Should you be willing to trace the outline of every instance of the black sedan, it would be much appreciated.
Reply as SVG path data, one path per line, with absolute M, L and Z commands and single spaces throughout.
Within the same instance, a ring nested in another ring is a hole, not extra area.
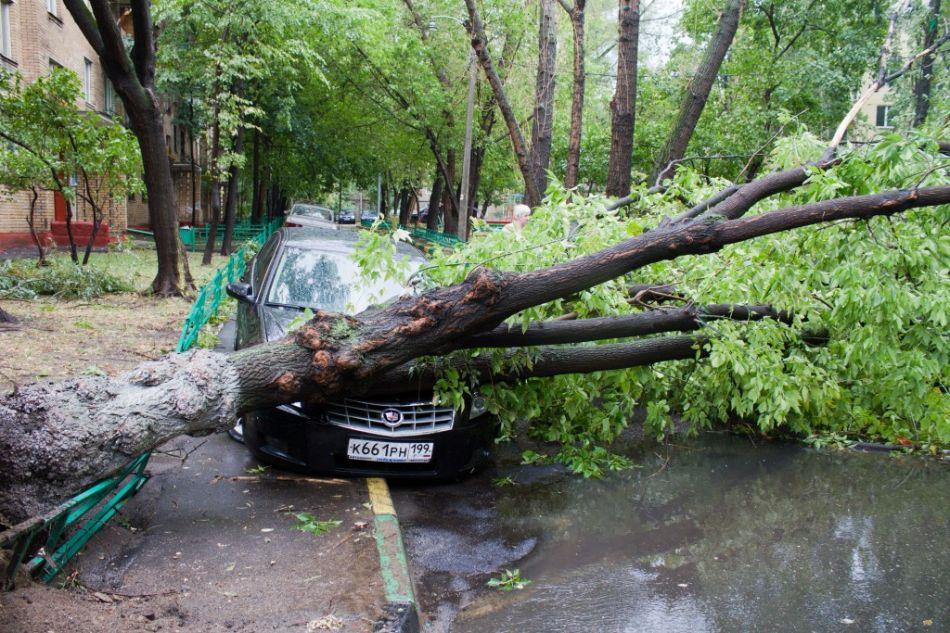
M 474 471 L 486 459 L 495 431 L 477 397 L 460 411 L 434 402 L 432 392 L 407 384 L 401 394 L 381 396 L 345 396 L 322 407 L 298 402 L 249 413 L 242 420 L 244 442 L 259 461 L 284 468 L 338 475 L 433 478 L 451 478 Z M 227 292 L 238 300 L 236 349 L 283 337 L 288 325 L 307 308 L 354 314 L 407 292 L 408 288 L 392 282 L 360 280 L 360 269 L 352 257 L 359 232 L 306 228 L 282 228 L 268 240 L 251 263 L 243 281 L 229 284 Z M 408 244 L 400 243 L 396 251 L 414 271 L 425 262 L 422 253 Z

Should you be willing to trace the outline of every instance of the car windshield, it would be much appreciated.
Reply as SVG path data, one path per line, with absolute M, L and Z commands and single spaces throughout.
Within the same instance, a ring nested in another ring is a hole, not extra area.
M 303 216 L 317 218 L 332 221 L 332 211 L 329 209 L 315 205 L 303 204 L 295 204 L 291 211 L 291 215 Z
M 369 280 L 364 278 L 350 252 L 318 249 L 289 245 L 283 250 L 267 299 L 268 303 L 295 307 L 355 314 L 374 304 L 384 302 L 405 292 L 405 286 L 391 280 Z M 406 279 L 419 267 L 419 261 L 406 257 Z

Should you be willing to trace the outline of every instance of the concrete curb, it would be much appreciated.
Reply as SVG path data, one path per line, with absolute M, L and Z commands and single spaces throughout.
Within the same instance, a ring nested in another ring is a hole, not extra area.
M 418 611 L 399 523 L 386 481 L 381 478 L 367 478 L 367 484 L 370 500 L 374 515 L 374 531 L 380 563 L 380 568 L 387 603 L 384 616 L 375 623 L 373 631 L 379 633 L 418 633 L 420 629 Z

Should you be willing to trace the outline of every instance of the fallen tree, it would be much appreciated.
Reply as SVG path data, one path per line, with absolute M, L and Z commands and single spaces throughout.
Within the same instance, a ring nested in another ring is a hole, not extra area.
M 365 391 L 409 374 L 409 364 L 422 357 L 447 356 L 460 349 L 500 346 L 511 348 L 612 339 L 663 332 L 692 332 L 706 325 L 702 316 L 744 320 L 766 318 L 789 322 L 792 316 L 767 306 L 719 306 L 663 308 L 619 319 L 580 319 L 509 328 L 504 321 L 534 307 L 567 298 L 653 264 L 690 255 L 708 255 L 733 244 L 810 225 L 894 215 L 910 209 L 950 204 L 950 185 L 888 191 L 796 205 L 751 215 L 737 207 L 726 215 L 704 213 L 660 226 L 586 256 L 528 272 L 510 272 L 476 265 L 460 283 L 432 289 L 353 316 L 321 312 L 292 336 L 226 356 L 203 350 L 170 356 L 143 365 L 119 378 L 85 377 L 61 383 L 29 385 L 0 401 L 0 509 L 8 524 L 37 513 L 112 472 L 133 457 L 181 434 L 199 434 L 225 429 L 243 412 L 293 401 L 324 402 L 345 393 Z M 535 347 L 535 363 L 495 374 L 499 380 L 521 380 L 529 377 L 607 370 L 699 356 L 710 334 L 679 336 L 582 348 Z M 493 357 L 484 351 L 465 363 L 474 375 L 492 375 Z

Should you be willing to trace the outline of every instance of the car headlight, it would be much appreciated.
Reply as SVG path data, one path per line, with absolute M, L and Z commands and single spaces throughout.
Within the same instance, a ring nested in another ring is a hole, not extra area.
M 477 395 L 472 398 L 472 400 L 469 418 L 472 419 L 479 417 L 487 412 L 487 404 L 483 396 Z

